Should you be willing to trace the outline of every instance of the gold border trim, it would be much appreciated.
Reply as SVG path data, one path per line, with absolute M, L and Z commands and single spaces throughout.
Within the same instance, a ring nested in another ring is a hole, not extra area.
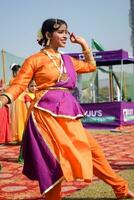
M 51 189 L 55 187 L 55 185 L 56 185 L 64 179 L 64 177 L 62 177 L 58 180 L 52 185 L 42 193 L 42 196 L 45 197 L 45 194 L 51 190 Z
M 67 115 L 63 115 L 61 114 L 57 115 L 51 111 L 47 109 L 45 109 L 39 106 L 37 106 L 37 102 L 34 106 L 34 107 L 46 112 L 50 113 L 52 116 L 56 117 L 60 117 L 65 118 L 74 119 L 81 118 L 85 116 L 86 112 L 83 114 L 79 114 L 73 117 L 74 116 Z

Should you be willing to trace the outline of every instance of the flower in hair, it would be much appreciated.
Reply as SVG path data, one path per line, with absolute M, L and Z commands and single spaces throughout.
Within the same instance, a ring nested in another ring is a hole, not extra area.
M 43 36 L 40 28 L 37 33 L 37 41 L 39 41 L 43 39 Z

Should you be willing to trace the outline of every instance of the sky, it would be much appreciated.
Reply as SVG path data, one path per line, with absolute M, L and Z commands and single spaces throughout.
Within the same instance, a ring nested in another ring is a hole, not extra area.
M 87 40 L 88 44 L 91 45 L 91 39 L 93 38 L 100 42 L 106 50 L 112 50 L 123 49 L 130 52 L 132 51 L 130 44 L 130 37 L 131 31 L 129 25 L 129 8 L 130 10 L 129 0 L 37 0 L 0 0 L 0 49 L 9 52 L 14 55 L 25 58 L 36 52 L 41 48 L 36 41 L 37 37 L 37 31 L 41 28 L 42 22 L 48 18 L 61 18 L 67 22 L 69 31 L 74 33 L 83 37 Z M 68 41 L 66 48 L 62 51 L 71 52 L 80 52 L 81 48 L 76 44 L 72 44 Z
M 73 32 L 84 37 L 90 45 L 90 43 L 92 38 L 94 38 L 100 42 L 106 49 L 118 49 L 122 48 L 126 50 L 131 51 L 130 44 L 130 36 L 129 17 L 128 19 L 129 11 L 129 0 L 37 0 L 39 1 L 33 0 L 0 0 L 0 48 L 12 53 L 18 56 L 25 57 L 39 50 L 41 48 L 36 41 L 36 37 L 38 29 L 40 28 L 44 20 L 48 18 L 60 18 L 65 20 L 68 24 L 70 32 Z M 68 44 L 66 50 L 67 51 L 76 51 L 80 48 L 75 45 Z

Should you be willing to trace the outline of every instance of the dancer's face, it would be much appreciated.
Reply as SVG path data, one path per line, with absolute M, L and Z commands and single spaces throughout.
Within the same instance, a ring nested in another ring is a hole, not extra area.
M 59 28 L 59 29 L 53 32 L 50 39 L 50 47 L 55 48 L 53 49 L 58 49 L 60 47 L 65 47 L 66 45 L 68 32 L 67 28 L 65 24 L 62 24 Z

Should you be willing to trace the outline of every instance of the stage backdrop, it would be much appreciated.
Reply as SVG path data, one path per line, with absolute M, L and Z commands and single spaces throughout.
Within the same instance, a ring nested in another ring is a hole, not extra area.
M 86 112 L 87 112 L 85 117 L 82 120 L 84 127 L 89 128 L 107 128 L 109 129 L 119 127 L 123 125 L 123 126 L 132 125 L 134 124 L 134 102 L 105 102 L 101 103 L 97 103 L 81 104 L 81 105 Z

